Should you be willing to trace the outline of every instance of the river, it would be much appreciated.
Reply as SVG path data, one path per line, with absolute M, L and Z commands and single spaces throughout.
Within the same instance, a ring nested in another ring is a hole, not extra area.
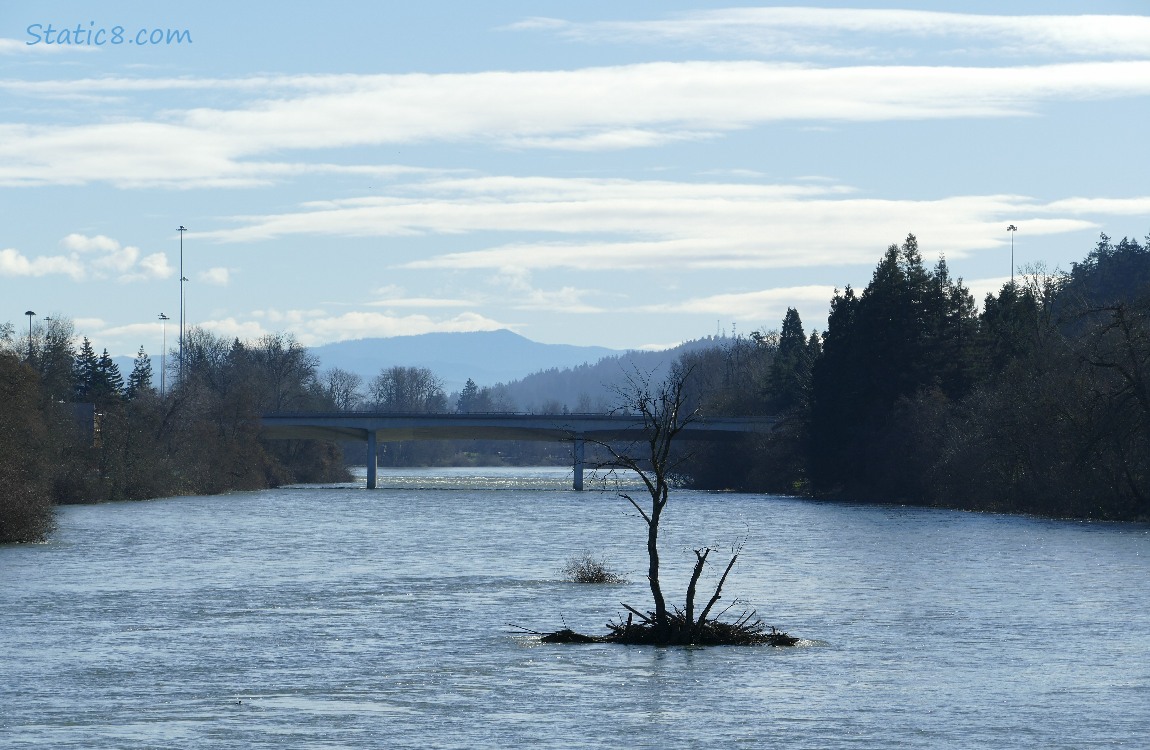
M 350 486 L 286 488 L 261 492 L 61 508 L 58 532 L 45 544 L 0 547 L 0 742 L 3 748 L 576 748 L 1041 748 L 1146 747 L 1150 737 L 1150 526 L 1046 520 L 906 507 L 822 503 L 750 494 L 675 492 L 662 536 L 667 588 L 680 603 L 696 545 L 746 546 L 725 590 L 772 624 L 804 639 L 800 648 L 696 648 L 548 645 L 512 626 L 604 632 L 603 623 L 623 612 L 619 601 L 647 607 L 643 521 L 610 491 L 570 492 L 568 470 L 383 471 L 379 491 Z M 585 549 L 627 575 L 631 583 L 606 587 L 563 582 L 564 562 Z

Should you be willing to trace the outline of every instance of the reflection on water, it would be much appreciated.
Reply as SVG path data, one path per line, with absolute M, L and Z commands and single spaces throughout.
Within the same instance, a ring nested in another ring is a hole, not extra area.
M 677 492 L 669 506 L 663 545 L 668 587 L 680 601 L 696 545 L 747 546 L 725 590 L 773 624 L 813 641 L 807 648 L 666 649 L 608 646 L 546 646 L 508 625 L 599 632 L 624 602 L 646 605 L 643 522 L 613 493 L 569 491 L 570 468 L 380 471 L 387 489 L 305 488 L 62 509 L 60 529 L 48 544 L 0 547 L 0 745 L 17 748 L 170 747 L 611 747 L 952 748 L 1140 746 L 1150 725 L 1150 529 L 893 507 L 821 504 L 763 496 Z M 581 586 L 560 580 L 566 558 L 588 549 L 631 579 L 622 586 Z

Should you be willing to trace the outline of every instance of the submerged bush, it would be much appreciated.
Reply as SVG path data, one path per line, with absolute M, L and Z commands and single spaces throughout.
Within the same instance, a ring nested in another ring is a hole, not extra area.
M 625 577 L 609 569 L 605 561 L 593 558 L 590 553 L 585 551 L 580 555 L 570 558 L 562 570 L 566 580 L 578 583 L 611 584 L 626 583 L 627 581 Z

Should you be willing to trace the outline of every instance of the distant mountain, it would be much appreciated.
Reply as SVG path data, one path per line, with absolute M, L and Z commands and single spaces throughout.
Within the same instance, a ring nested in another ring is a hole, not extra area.
M 368 384 L 381 370 L 393 366 L 426 367 L 443 380 L 448 393 L 460 390 L 469 377 L 481 386 L 497 386 L 521 410 L 539 412 L 565 408 L 574 411 L 600 411 L 614 404 L 617 398 L 612 389 L 635 371 L 650 375 L 655 381 L 663 378 L 669 365 L 685 352 L 725 345 L 729 341 L 718 337 L 690 341 L 665 351 L 623 351 L 603 347 L 543 344 L 507 330 L 461 333 L 434 333 L 411 336 L 351 340 L 313 347 L 309 351 L 318 357 L 320 372 L 336 367 L 356 373 Z M 133 368 L 133 357 L 114 357 L 125 379 Z M 152 357 L 153 384 L 160 387 L 160 357 Z
M 321 371 L 335 367 L 359 374 L 368 382 L 383 369 L 394 366 L 426 367 L 444 380 L 448 391 L 460 389 L 469 377 L 481 386 L 516 380 L 535 372 L 551 368 L 571 368 L 597 361 L 622 352 L 603 347 L 545 344 L 532 341 L 509 330 L 460 333 L 433 333 L 418 335 L 344 341 L 310 348 L 319 359 Z
M 729 339 L 710 337 L 686 342 L 669 350 L 617 352 L 597 361 L 571 367 L 549 367 L 503 385 L 502 392 L 522 411 L 550 413 L 565 409 L 574 412 L 602 412 L 618 405 L 619 398 L 616 389 L 624 386 L 629 375 L 639 374 L 657 383 L 665 377 L 671 365 L 684 353 L 728 345 Z

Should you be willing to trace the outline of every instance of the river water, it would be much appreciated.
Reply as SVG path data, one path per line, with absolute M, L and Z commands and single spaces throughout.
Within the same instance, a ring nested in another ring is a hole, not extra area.
M 613 492 L 571 492 L 568 470 L 420 470 L 384 473 L 377 492 L 351 486 L 286 488 L 273 491 L 62 508 L 59 529 L 47 544 L 0 547 L 0 746 L 7 748 L 560 748 L 587 747 L 669 748 L 1065 748 L 1150 746 L 1150 527 L 1057 521 L 901 507 L 829 504 L 758 495 L 676 492 L 668 509 L 663 540 L 667 588 L 680 603 L 696 545 L 746 546 L 726 589 L 772 624 L 804 639 L 800 648 L 677 648 L 547 645 L 511 626 L 602 632 L 623 601 L 647 608 L 643 524 Z M 629 576 L 631 583 L 608 587 L 563 582 L 564 562 L 585 550 Z

